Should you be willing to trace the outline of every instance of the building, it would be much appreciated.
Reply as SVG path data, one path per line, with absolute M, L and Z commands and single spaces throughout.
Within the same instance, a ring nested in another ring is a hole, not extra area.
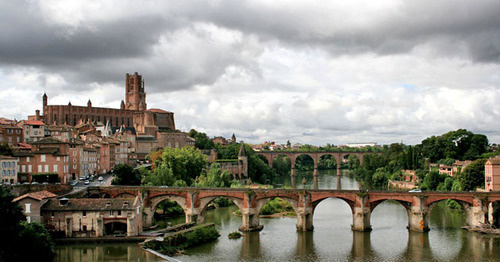
M 20 142 L 21 144 L 24 140 L 24 136 L 21 127 L 11 124 L 6 125 L 5 123 L 4 125 L 0 125 L 0 142 L 7 142 L 10 147 L 17 147 Z
M 488 191 L 500 191 L 500 155 L 498 155 L 494 158 L 490 158 L 485 164 L 485 190 Z
M 448 165 L 442 164 L 440 164 L 439 167 L 438 172 L 439 170 L 439 174 L 444 174 L 446 175 L 453 176 L 453 172 L 452 168 L 454 167 Z
M 18 182 L 18 159 L 14 157 L 0 155 L 0 172 L 1 178 L 0 176 L 1 181 L 0 182 L 3 184 L 14 184 Z
M 48 191 L 39 191 L 36 192 L 25 194 L 14 199 L 13 202 L 15 202 L 22 207 L 23 213 L 26 217 L 26 219 L 29 223 L 34 222 L 42 223 L 41 212 L 41 208 L 49 199 L 58 196 Z
M 457 175 L 468 165 L 472 162 L 471 160 L 467 160 L 463 161 L 456 160 L 455 163 L 452 164 L 452 176 L 456 176 Z
M 347 143 L 345 146 L 353 148 L 357 148 L 370 147 L 376 147 L 377 145 L 377 143 L 375 142 L 362 142 L 358 143 Z
M 24 135 L 24 141 L 22 142 L 35 142 L 45 137 L 45 125 L 42 121 L 38 120 L 24 120 L 17 124 L 22 128 Z
M 73 238 L 84 237 L 99 237 L 117 234 L 129 236 L 136 236 L 142 232 L 142 217 L 141 202 L 139 197 L 133 198 L 105 199 L 49 199 L 46 203 L 41 206 L 41 212 L 42 222 L 49 231 L 56 235 Z
M 76 126 L 83 123 L 108 123 L 112 127 L 119 127 L 123 126 L 135 128 L 139 133 L 155 135 L 155 132 L 161 130 L 175 130 L 174 114 L 160 109 L 147 109 L 145 87 L 141 76 L 136 72 L 134 75 L 126 74 L 125 93 L 125 101 L 122 101 L 119 109 L 109 108 L 93 107 L 90 99 L 87 103 L 87 106 L 75 106 L 70 103 L 67 105 L 48 105 L 48 95 L 44 94 L 42 98 L 43 102 L 43 116 L 39 119 L 50 125 L 63 125 Z

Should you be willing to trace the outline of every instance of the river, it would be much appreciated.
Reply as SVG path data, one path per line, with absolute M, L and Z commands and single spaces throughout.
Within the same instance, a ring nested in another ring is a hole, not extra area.
M 449 210 L 444 203 L 440 203 L 432 210 L 430 222 L 430 231 L 426 233 L 411 232 L 406 229 L 408 216 L 403 206 L 396 202 L 386 201 L 377 206 L 371 216 L 372 232 L 353 232 L 350 227 L 352 220 L 351 208 L 343 200 L 331 198 L 321 202 L 314 211 L 314 232 L 297 232 L 295 227 L 296 219 L 291 217 L 267 219 L 261 218 L 260 222 L 265 228 L 260 232 L 244 233 L 241 239 L 228 239 L 227 235 L 241 226 L 241 218 L 231 215 L 236 208 L 234 206 L 208 211 L 204 221 L 216 223 L 221 235 L 218 240 L 187 250 L 184 255 L 175 257 L 182 261 L 500 261 L 500 237 L 468 232 L 460 228 L 464 223 L 464 217 L 461 213 Z M 58 246 L 56 261 L 154 261 L 159 260 L 144 252 L 135 244 L 96 244 L 87 245 Z M 319 171 L 318 187 L 321 189 L 336 188 L 339 180 L 343 189 L 357 189 L 359 185 L 355 180 L 347 176 L 336 177 L 335 170 Z M 313 188 L 312 172 L 296 172 L 297 188 Z M 289 185 L 289 178 L 274 183 Z M 182 222 L 183 218 L 171 220 L 172 224 Z M 305 184 L 301 184 L 305 177 Z

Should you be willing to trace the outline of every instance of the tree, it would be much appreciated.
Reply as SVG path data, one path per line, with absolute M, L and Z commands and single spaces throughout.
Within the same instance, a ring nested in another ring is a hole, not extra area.
M 11 156 L 13 155 L 12 150 L 12 148 L 10 148 L 7 142 L 2 142 L 4 143 L 0 143 L 0 155 Z
M 113 185 L 140 185 L 141 183 L 141 178 L 137 171 L 135 170 L 130 166 L 126 164 L 118 164 L 114 169 L 114 178 L 112 182 Z
M 5 240 L 0 247 L 0 261 L 51 261 L 55 255 L 55 246 L 47 230 L 41 225 L 37 223 L 26 223 L 20 206 L 13 202 L 13 197 L 5 187 L 0 187 L 0 222 L 2 226 L 0 228 L 0 235 Z M 26 251 L 36 251 L 37 252 L 28 252 Z
M 210 170 L 207 174 L 203 174 L 198 177 L 198 182 L 196 183 L 196 187 L 230 187 L 231 183 L 231 176 L 227 170 L 222 171 L 220 166 L 218 163 L 214 163 L 210 166 Z
M 199 149 L 210 149 L 214 148 L 214 142 L 204 133 L 199 132 L 194 129 L 191 129 L 188 134 L 191 137 L 195 139 L 195 147 Z
M 460 183 L 462 190 L 467 191 L 474 190 L 478 187 L 484 187 L 484 177 L 485 165 L 486 159 L 478 159 L 467 165 L 457 179 L 461 182 Z
M 148 175 L 147 174 L 144 178 L 144 184 L 148 185 L 149 186 L 173 186 L 176 180 L 171 169 L 164 163 L 161 163 L 160 165 L 156 167 L 154 171 Z
M 188 185 L 193 184 L 195 178 L 201 174 L 205 167 L 207 162 L 205 155 L 202 154 L 200 150 L 190 147 L 185 147 L 181 148 L 165 148 L 162 155 L 161 164 L 163 164 L 171 170 L 176 180 L 182 180 Z

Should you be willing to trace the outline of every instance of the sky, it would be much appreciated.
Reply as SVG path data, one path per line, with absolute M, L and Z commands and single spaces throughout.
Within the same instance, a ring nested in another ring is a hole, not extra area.
M 500 1 L 488 0 L 428 0 L 412 1 L 388 0 L 366 1 L 263 0 L 163 1 L 114 1 L 0 0 L 0 117 L 22 120 L 42 107 L 41 97 L 46 91 L 51 105 L 64 104 L 85 105 L 90 98 L 93 106 L 118 108 L 124 98 L 125 74 L 137 72 L 145 79 L 148 108 L 159 108 L 174 112 L 177 130 L 188 131 L 193 128 L 211 137 L 236 135 L 237 140 L 255 144 L 270 141 L 319 145 L 364 142 L 417 144 L 427 137 L 462 128 L 488 136 L 490 143 L 500 143 Z

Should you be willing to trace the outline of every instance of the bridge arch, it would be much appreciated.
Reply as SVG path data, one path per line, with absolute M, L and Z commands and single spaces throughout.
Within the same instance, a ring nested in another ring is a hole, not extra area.
M 114 196 L 113 198 L 134 198 L 138 196 L 135 194 L 133 194 L 129 192 L 123 192 L 125 193 L 121 193 Z
M 315 199 L 312 203 L 313 213 L 313 215 L 316 208 L 319 204 L 325 200 L 330 198 L 339 199 L 343 201 L 348 204 L 351 210 L 351 213 L 354 214 L 355 201 L 351 199 L 339 196 L 327 196 L 317 199 Z
M 265 204 L 266 204 L 273 199 L 277 197 L 282 199 L 290 203 L 295 213 L 298 214 L 298 209 L 299 203 L 298 199 L 293 198 L 288 196 L 267 196 L 269 197 L 264 197 L 257 200 L 255 209 L 257 214 L 260 215 L 260 213 Z
M 313 161 L 313 165 L 314 169 L 316 169 L 318 164 L 318 154 L 311 153 L 305 152 L 301 152 L 299 153 L 295 153 L 293 154 L 291 159 L 292 161 L 292 168 L 296 167 L 297 159 L 298 161 L 299 157 L 302 159 L 309 157 Z
M 230 200 L 237 206 L 240 211 L 243 210 L 243 199 L 237 197 L 225 195 L 223 194 L 218 194 L 214 195 L 205 197 L 199 199 L 199 214 L 196 221 L 200 223 L 204 221 L 205 212 L 206 212 L 208 205 L 216 199 L 220 197 L 224 197 Z

